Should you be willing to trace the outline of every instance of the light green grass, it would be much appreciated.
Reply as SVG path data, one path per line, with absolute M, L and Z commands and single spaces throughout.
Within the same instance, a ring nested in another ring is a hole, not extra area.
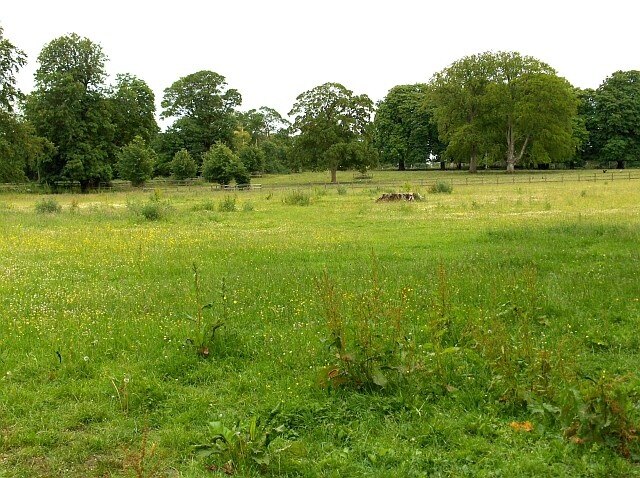
M 563 424 L 537 415 L 511 389 L 538 383 L 530 359 L 548 355 L 553 368 L 544 398 L 551 404 L 562 403 L 561 394 L 589 382 L 586 378 L 626 376 L 637 411 L 640 305 L 640 181 L 634 180 L 531 182 L 504 184 L 460 184 L 467 176 L 448 172 L 456 183 L 451 195 L 428 194 L 429 171 L 407 180 L 404 173 L 374 172 L 373 184 L 349 188 L 345 195 L 323 185 L 292 186 L 316 182 L 313 173 L 261 179 L 266 189 L 228 193 L 201 187 L 162 189 L 159 200 L 172 206 L 160 220 L 148 221 L 130 205 L 148 202 L 151 193 L 131 192 L 55 196 L 63 211 L 53 216 L 35 213 L 36 195 L 0 194 L 0 477 L 218 476 L 206 468 L 225 461 L 198 458 L 193 447 L 211 439 L 207 423 L 220 420 L 229 427 L 257 415 L 264 419 L 279 403 L 285 432 L 270 448 L 272 461 L 263 473 L 273 476 L 639 476 L 638 466 L 604 444 L 578 445 L 563 437 Z M 322 315 L 316 280 L 326 270 L 348 302 L 368 288 L 374 257 L 379 261 L 384 297 L 392 302 L 405 290 L 404 318 L 419 367 L 398 388 L 373 392 L 320 389 L 317 374 L 335 358 L 327 347 L 328 331 Z M 209 300 L 215 305 L 202 311 L 205 322 L 226 317 L 207 358 L 200 357 L 187 340 L 196 334 L 191 316 Z M 426 200 L 413 203 L 375 203 L 388 187 L 422 192 Z M 285 204 L 291 188 L 307 193 L 310 204 L 303 206 Z M 532 433 L 513 431 L 510 421 L 532 421 Z M 225 197 L 236 197 L 236 212 L 219 212 Z M 201 296 L 194 293 L 193 263 L 200 270 Z M 235 476 L 258 476 L 259 467 L 244 467 Z M 267 185 L 292 185 L 288 190 L 267 189 Z

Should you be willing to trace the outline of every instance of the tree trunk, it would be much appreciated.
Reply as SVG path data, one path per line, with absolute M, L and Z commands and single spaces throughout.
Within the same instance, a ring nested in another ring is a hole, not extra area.
M 405 163 L 404 160 L 400 160 L 398 164 L 398 171 L 405 171 L 406 169 Z
M 331 183 L 337 183 L 337 169 L 331 169 Z
M 616 169 L 625 169 L 625 164 L 624 160 L 617 160 L 617 164 Z
M 569 168 L 570 170 L 574 170 L 575 168 L 575 163 L 574 161 L 570 161 L 569 164 Z
M 507 161 L 507 167 L 506 172 L 509 173 L 514 173 L 515 171 L 515 165 L 513 161 Z
M 472 147 L 472 149 L 470 157 L 469 169 L 469 173 L 477 173 L 477 154 L 475 150 L 475 147 Z
M 440 161 L 440 169 L 444 171 L 446 168 L 446 162 L 444 161 Z

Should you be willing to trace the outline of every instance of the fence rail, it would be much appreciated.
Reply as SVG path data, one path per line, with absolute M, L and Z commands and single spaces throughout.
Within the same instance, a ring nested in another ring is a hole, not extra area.
M 147 191 L 157 189 L 173 189 L 178 190 L 196 188 L 207 188 L 213 190 L 226 190 L 287 189 L 318 187 L 330 188 L 339 186 L 355 188 L 388 187 L 394 187 L 408 183 L 413 186 L 428 187 L 438 182 L 443 181 L 453 186 L 493 186 L 513 184 L 546 183 L 622 181 L 640 180 L 640 170 L 616 170 L 612 171 L 601 171 L 572 173 L 530 174 L 515 173 L 511 175 L 497 173 L 470 175 L 472 174 L 436 175 L 431 178 L 404 178 L 389 180 L 377 180 L 375 172 L 364 178 L 355 177 L 350 181 L 336 183 L 318 182 L 293 182 L 273 184 L 266 183 L 245 185 L 245 187 L 236 187 L 222 188 L 217 185 L 212 185 L 198 178 L 180 181 L 168 179 L 155 179 L 148 182 L 143 190 Z M 0 192 L 42 192 L 41 186 L 27 183 L 25 184 L 0 184 Z M 100 184 L 94 191 L 121 191 L 134 190 L 128 181 L 118 181 L 107 184 Z M 70 184 L 69 190 L 79 189 Z

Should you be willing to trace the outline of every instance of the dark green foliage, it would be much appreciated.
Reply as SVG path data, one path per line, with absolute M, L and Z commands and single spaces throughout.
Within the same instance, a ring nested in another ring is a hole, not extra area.
M 116 165 L 121 178 L 127 180 L 131 181 L 133 186 L 141 186 L 152 176 L 155 157 L 155 152 L 145 144 L 144 138 L 136 135 L 133 140 L 119 151 L 118 156 L 118 160 Z
M 438 157 L 444 149 L 444 145 L 439 141 L 437 127 L 427 104 L 427 85 L 422 84 L 394 86 L 378 105 L 374 122 L 374 143 L 379 152 L 383 163 L 397 165 L 398 169 L 402 170 L 413 165 L 423 165 L 433 157 Z
M 597 157 L 602 160 L 616 162 L 618 168 L 623 168 L 626 162 L 637 161 L 640 156 L 640 71 L 632 70 L 616 72 L 604 81 L 597 90 L 594 97 L 593 123 L 590 130 L 593 145 L 597 152 Z
M 264 172 L 265 168 L 265 156 L 264 152 L 260 147 L 254 146 L 248 146 L 240 150 L 239 155 L 240 162 L 243 164 L 247 171 L 251 173 L 255 173 Z
M 121 147 L 132 142 L 136 136 L 141 137 L 147 145 L 153 140 L 159 129 L 155 119 L 155 95 L 149 86 L 142 80 L 132 75 L 125 74 L 117 76 L 113 94 L 109 98 L 111 109 L 112 120 L 114 124 L 114 145 Z
M 171 171 L 175 179 L 179 180 L 183 180 L 195 177 L 197 172 L 197 164 L 190 154 L 185 148 L 176 153 L 171 163 Z
M 208 182 L 216 182 L 222 185 L 227 185 L 238 175 L 242 181 L 243 177 L 242 170 L 246 171 L 236 155 L 224 143 L 216 143 L 208 152 L 203 155 L 202 175 Z M 235 181 L 239 184 L 246 184 L 245 182 Z
M 371 116 L 373 112 L 373 103 L 367 95 L 355 95 L 341 84 L 335 83 L 325 83 L 299 95 L 289 115 L 295 117 L 294 128 L 300 133 L 295 140 L 295 153 L 306 166 L 313 169 L 328 168 L 331 173 L 331 181 L 336 183 L 336 172 L 339 167 L 367 167 L 376 161 L 369 153 L 372 149 L 366 146 L 370 141 L 369 129 Z M 352 148 L 351 143 L 361 143 L 365 145 Z
M 18 72 L 20 68 L 26 64 L 26 54 L 21 50 L 14 46 L 8 39 L 4 38 L 2 25 L 0 28 L 0 111 L 13 112 L 16 101 L 24 97 L 16 85 L 16 80 L 15 76 Z
M 181 78 L 164 91 L 164 97 L 162 101 L 162 118 L 176 118 L 166 134 L 176 137 L 170 141 L 164 143 L 167 147 L 166 153 L 172 156 L 180 149 L 187 149 L 191 155 L 199 161 L 202 154 L 209 150 L 217 141 L 229 145 L 231 144 L 236 123 L 235 114 L 235 108 L 241 104 L 242 100 L 240 93 L 236 90 L 227 88 L 225 77 L 214 72 L 205 70 L 194 73 Z
M 559 77 L 550 66 L 532 57 L 523 56 L 516 52 L 488 52 L 463 58 L 434 76 L 430 83 L 429 103 L 437 123 L 440 137 L 449 143 L 445 155 L 459 163 L 468 162 L 470 171 L 475 172 L 480 159 L 489 158 L 492 162 L 505 160 L 508 172 L 513 172 L 516 164 L 526 162 L 530 164 L 562 162 L 573 157 L 576 147 L 576 138 L 573 133 L 574 119 L 577 113 L 577 97 L 567 81 Z
M 100 46 L 75 34 L 54 39 L 44 47 L 38 58 L 40 66 L 36 72 L 36 89 L 29 97 L 26 106 L 27 117 L 34 126 L 37 134 L 46 138 L 55 146 L 55 153 L 49 158 L 44 159 L 38 169 L 41 181 L 52 182 L 63 180 L 79 181 L 83 190 L 102 181 L 110 181 L 112 173 L 111 162 L 114 155 L 113 142 L 114 129 L 111 121 L 109 104 L 104 91 L 105 67 L 106 58 Z

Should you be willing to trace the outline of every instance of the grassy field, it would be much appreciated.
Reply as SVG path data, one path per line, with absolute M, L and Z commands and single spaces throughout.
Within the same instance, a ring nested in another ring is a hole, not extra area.
M 0 194 L 0 477 L 190 477 L 213 476 L 487 476 L 640 476 L 637 428 L 640 421 L 640 181 L 617 176 L 586 181 L 565 171 L 562 181 L 536 181 L 519 172 L 516 183 L 463 184 L 467 174 L 428 172 L 428 179 L 443 179 L 455 185 L 452 194 L 429 194 L 427 176 L 375 172 L 372 184 L 317 186 L 315 174 L 262 178 L 263 190 L 227 192 L 195 187 L 79 195 Z M 422 192 L 423 202 L 376 203 L 381 193 L 396 189 Z

